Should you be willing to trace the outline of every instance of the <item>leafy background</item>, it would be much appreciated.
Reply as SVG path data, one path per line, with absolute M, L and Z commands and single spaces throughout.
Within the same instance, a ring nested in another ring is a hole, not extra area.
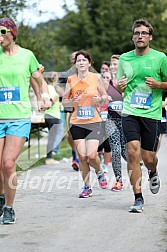
M 111 54 L 119 54 L 133 49 L 133 44 L 131 39 L 132 33 L 131 28 L 135 19 L 143 18 L 149 21 L 154 26 L 154 38 L 151 44 L 153 48 L 167 53 L 167 48 L 166 44 L 167 38 L 166 32 L 167 14 L 167 0 L 127 0 L 75 0 L 76 12 L 69 10 L 66 4 L 64 4 L 66 15 L 60 19 L 52 19 L 45 23 L 38 24 L 35 28 L 29 26 L 25 26 L 23 20 L 19 25 L 19 32 L 17 42 L 20 45 L 33 51 L 40 63 L 44 65 L 46 71 L 64 71 L 70 67 L 69 56 L 71 52 L 81 49 L 86 49 L 91 53 L 94 63 L 94 68 L 99 71 L 102 60 L 110 60 Z M 29 1 L 7 0 L 1 0 L 0 17 L 9 16 L 17 20 L 17 16 L 19 11 L 25 8 L 30 9 Z M 39 14 L 37 8 L 38 0 L 31 8 Z

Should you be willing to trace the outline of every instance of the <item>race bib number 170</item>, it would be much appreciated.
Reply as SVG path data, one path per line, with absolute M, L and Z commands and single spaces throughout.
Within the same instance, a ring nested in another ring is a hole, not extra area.
M 152 99 L 152 95 L 153 94 L 149 93 L 133 92 L 132 95 L 130 105 L 131 103 L 131 106 L 138 108 L 140 108 L 149 109 L 151 105 Z

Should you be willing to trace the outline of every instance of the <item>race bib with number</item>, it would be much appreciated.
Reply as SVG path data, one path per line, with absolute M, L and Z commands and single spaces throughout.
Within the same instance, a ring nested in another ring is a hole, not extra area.
M 0 104 L 13 104 L 20 103 L 20 87 L 8 87 L 2 88 L 1 86 L 0 91 Z
M 102 121 L 106 121 L 107 119 L 108 111 L 102 111 L 100 112 L 100 116 L 102 120 Z
M 134 92 L 132 94 L 131 101 L 130 103 L 132 107 L 140 108 L 149 109 L 151 105 L 152 99 L 152 94 L 150 93 Z
M 77 109 L 77 118 L 80 119 L 85 120 L 90 119 L 94 117 L 94 107 L 92 106 L 79 106 Z
M 118 111 L 122 111 L 123 107 L 123 102 L 121 101 L 113 101 L 109 103 L 108 108 L 111 110 Z

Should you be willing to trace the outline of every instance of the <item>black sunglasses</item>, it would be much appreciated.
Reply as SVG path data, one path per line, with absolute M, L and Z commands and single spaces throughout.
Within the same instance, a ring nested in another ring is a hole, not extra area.
M 1 35 L 6 35 L 9 31 L 10 33 L 10 30 L 6 28 L 0 28 L 0 31 Z

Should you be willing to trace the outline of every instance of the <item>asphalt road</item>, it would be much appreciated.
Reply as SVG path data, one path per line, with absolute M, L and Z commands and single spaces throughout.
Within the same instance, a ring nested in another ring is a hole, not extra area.
M 86 199 L 79 199 L 78 196 L 81 191 L 82 185 L 82 181 L 79 172 L 74 172 L 70 166 L 70 159 L 68 163 L 61 161 L 59 165 L 53 166 L 41 166 L 25 172 L 18 178 L 18 188 L 14 207 L 16 212 L 17 221 L 16 224 L 7 226 L 0 225 L 0 251 L 7 252 L 50 252 L 54 251 L 59 252 L 122 252 L 142 252 L 167 252 L 167 158 L 167 137 L 164 136 L 159 154 L 159 171 L 161 179 L 161 188 L 158 194 L 154 195 L 149 191 L 148 182 L 148 175 L 145 167 L 143 167 L 143 192 L 145 201 L 144 212 L 139 214 L 129 213 L 128 210 L 134 200 L 126 170 L 126 163 L 123 161 L 123 174 L 124 190 L 120 192 L 112 192 L 110 189 L 114 182 L 114 177 L 111 167 L 107 176 L 109 184 L 107 189 L 100 189 L 98 185 L 94 171 L 92 171 L 93 197 Z

